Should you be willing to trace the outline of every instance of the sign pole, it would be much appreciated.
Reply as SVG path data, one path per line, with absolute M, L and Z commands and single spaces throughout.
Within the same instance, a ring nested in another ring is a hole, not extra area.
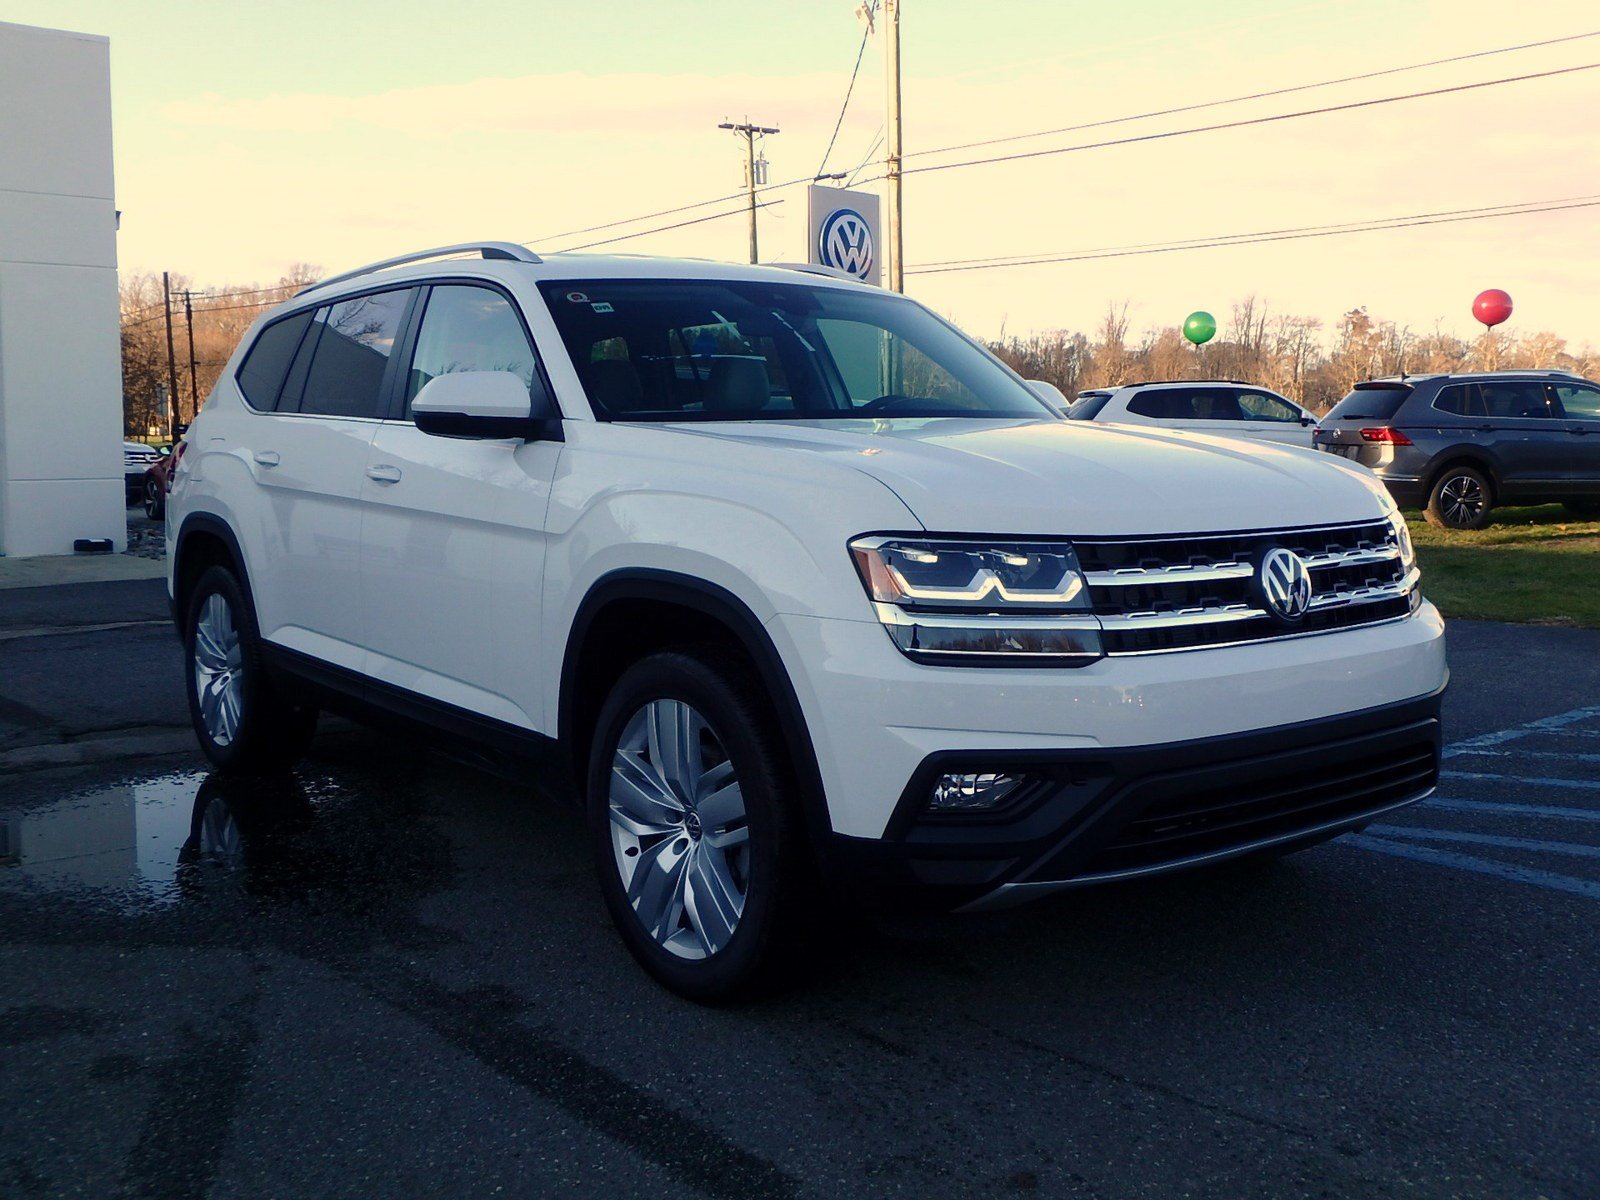
M 884 0 L 885 42 L 885 59 L 887 83 L 887 147 L 886 170 L 887 192 L 887 236 L 886 259 L 889 270 L 888 288 L 896 292 L 904 292 L 903 278 L 902 143 L 900 57 L 900 0 Z

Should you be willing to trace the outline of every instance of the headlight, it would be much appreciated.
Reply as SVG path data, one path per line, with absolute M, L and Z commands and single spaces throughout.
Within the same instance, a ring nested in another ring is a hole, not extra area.
M 1403 574 L 1408 575 L 1416 566 L 1417 560 L 1407 522 L 1401 513 L 1397 510 L 1388 518 L 1394 535 L 1396 544 L 1400 551 Z
M 898 647 L 915 660 L 944 663 L 1030 665 L 1083 665 L 1103 656 L 1098 622 L 1092 615 L 1089 592 L 1071 544 L 1061 542 L 978 541 L 929 538 L 862 537 L 850 542 L 850 550 L 877 615 Z

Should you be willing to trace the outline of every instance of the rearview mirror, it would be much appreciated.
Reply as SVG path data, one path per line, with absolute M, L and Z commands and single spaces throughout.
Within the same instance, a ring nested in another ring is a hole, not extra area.
M 518 374 L 502 371 L 461 371 L 438 375 L 423 386 L 411 403 L 412 420 L 420 431 L 440 436 L 487 439 L 561 440 L 559 419 L 536 378 L 533 393 Z

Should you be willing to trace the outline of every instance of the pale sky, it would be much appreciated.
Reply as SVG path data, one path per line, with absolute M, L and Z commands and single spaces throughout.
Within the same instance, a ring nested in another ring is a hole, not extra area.
M 599 0 L 589 3 L 394 0 L 379 6 L 296 0 L 250 3 L 189 0 L 0 0 L 0 20 L 81 30 L 111 37 L 121 264 L 125 271 L 172 269 L 209 285 L 271 280 L 295 261 L 335 271 L 409 249 L 482 237 L 554 249 L 738 207 L 734 202 L 576 238 L 562 232 L 738 191 L 741 149 L 716 123 L 745 116 L 783 128 L 765 147 L 775 182 L 815 173 L 861 40 L 855 0 Z M 906 262 L 1059 252 L 1600 194 L 1600 70 L 1250 128 L 907 177 Z M 902 0 L 906 151 L 1109 118 L 1600 29 L 1591 0 L 1537 0 L 1519 5 L 1463 0 Z M 1196 307 L 1223 315 L 1243 295 L 1331 322 L 1353 305 L 1418 328 L 1475 332 L 1467 307 L 1477 290 L 1501 286 L 1516 299 L 1510 330 L 1552 329 L 1576 344 L 1600 341 L 1600 207 L 1562 212 L 1183 253 L 909 277 L 906 290 L 977 334 L 1094 327 L 1110 302 L 1129 301 L 1133 328 L 1176 323 Z M 1600 37 L 1176 116 L 1020 142 L 997 151 L 1063 146 L 1599 62 Z M 872 39 L 829 169 L 852 169 L 863 159 L 884 117 L 882 47 Z M 744 260 L 747 226 L 739 216 L 616 243 L 615 250 Z M 803 259 L 804 189 L 760 216 L 763 259 Z M 909 168 L 993 151 L 910 157 Z

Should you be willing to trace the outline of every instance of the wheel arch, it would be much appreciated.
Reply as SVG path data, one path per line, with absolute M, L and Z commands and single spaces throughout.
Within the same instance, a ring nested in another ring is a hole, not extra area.
M 725 640 L 738 648 L 751 663 L 772 702 L 784 746 L 798 782 L 802 814 L 814 845 L 820 850 L 832 829 L 815 751 L 801 705 L 779 651 L 755 613 L 736 594 L 708 581 L 660 569 L 639 568 L 614 570 L 595 581 L 578 608 L 567 637 L 561 672 L 556 732 L 577 781 L 586 778 L 588 737 L 611 681 L 631 661 L 650 649 L 687 640 Z M 647 614 L 660 619 L 618 642 L 607 640 L 611 634 L 632 628 L 638 617 Z
M 185 605 L 195 583 L 207 567 L 214 565 L 223 565 L 233 569 L 248 603 L 252 595 L 245 559 L 237 537 L 225 520 L 213 513 L 192 513 L 185 518 L 173 543 L 173 615 L 181 636 L 186 616 Z

